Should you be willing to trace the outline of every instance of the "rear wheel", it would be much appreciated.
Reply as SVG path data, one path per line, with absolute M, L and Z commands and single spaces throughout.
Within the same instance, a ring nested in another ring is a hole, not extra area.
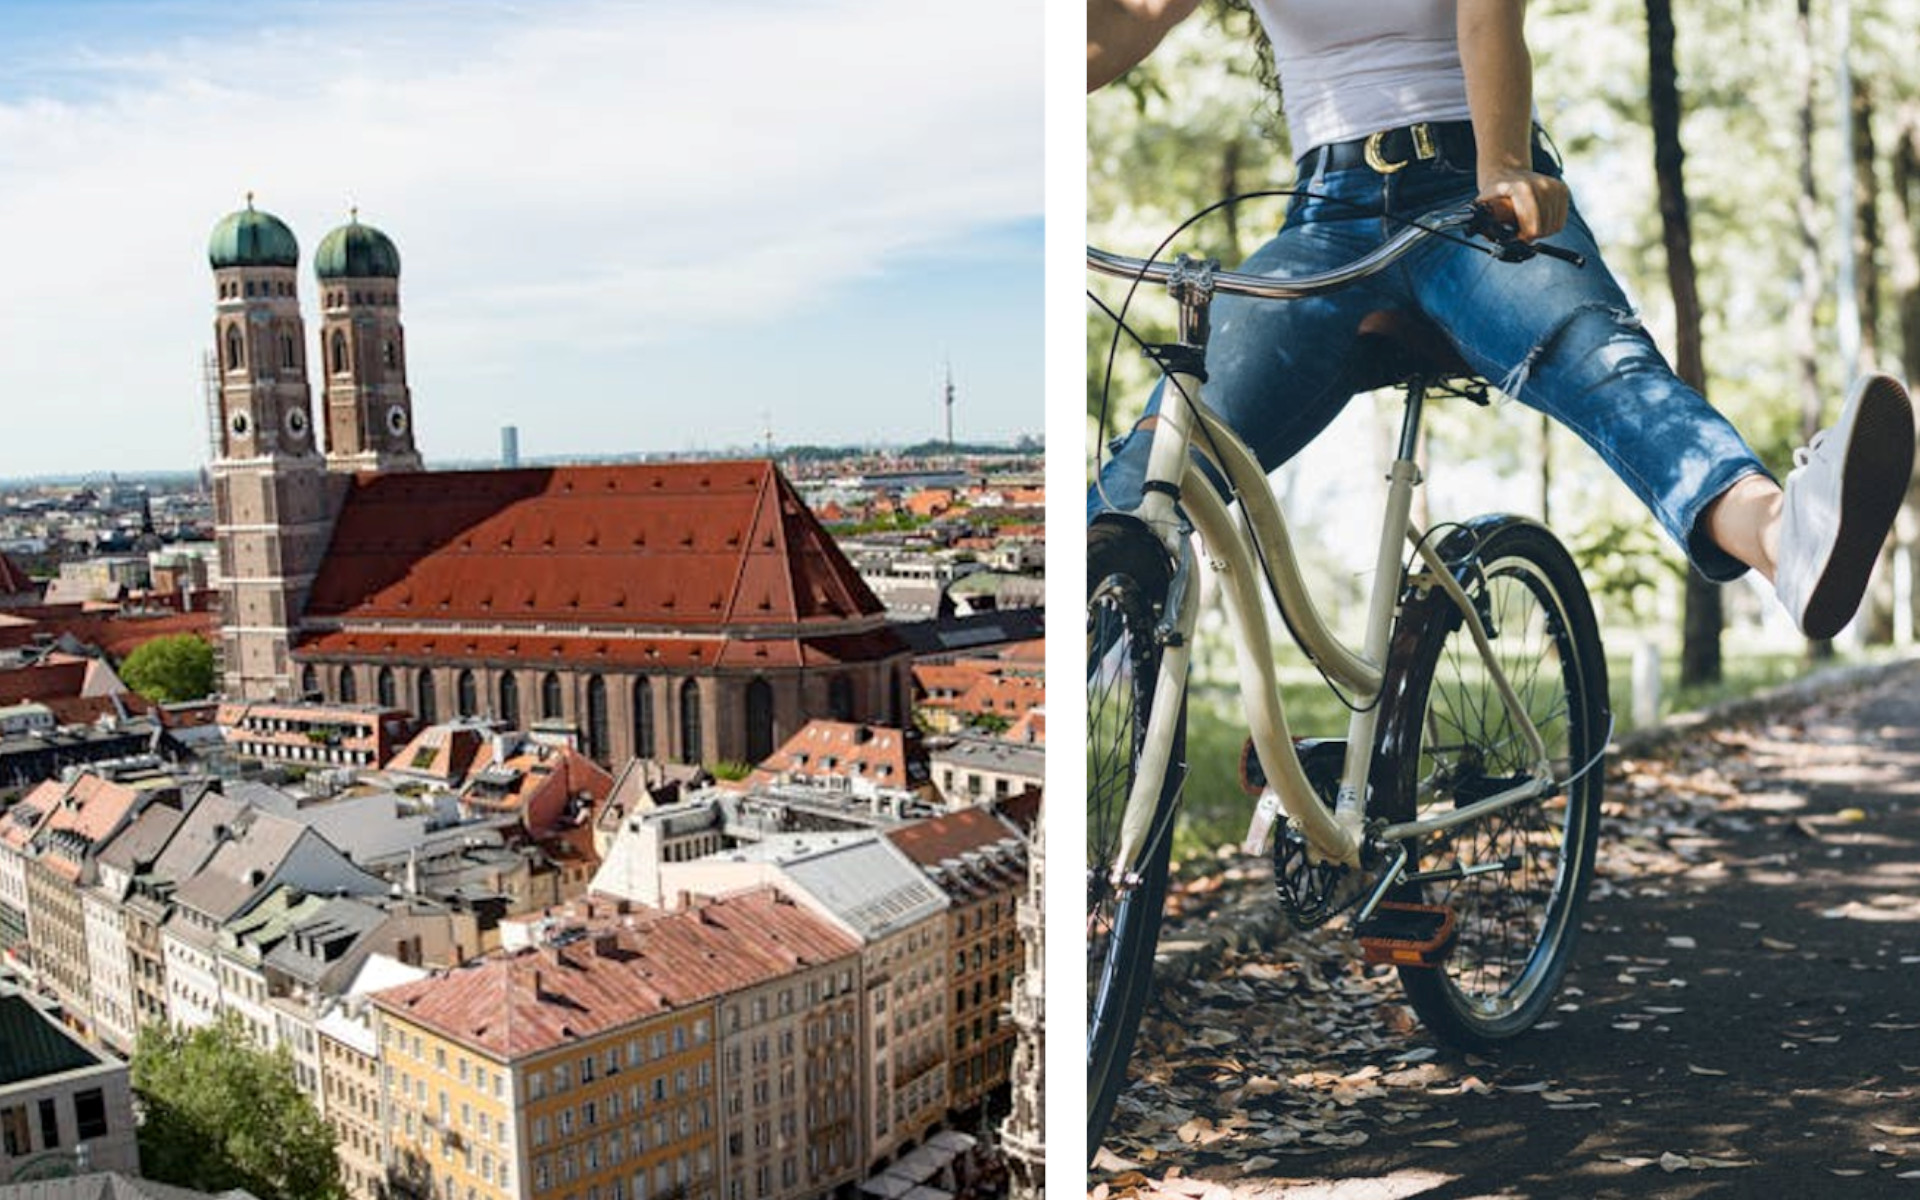
M 1457 943 L 1440 968 L 1402 967 L 1401 978 L 1408 998 L 1427 1027 L 1449 1042 L 1484 1049 L 1525 1032 L 1546 1013 L 1568 966 L 1594 864 L 1603 778 L 1599 757 L 1610 731 L 1604 656 L 1587 592 L 1569 555 L 1548 530 L 1518 518 L 1497 518 L 1459 530 L 1439 548 L 1445 562 L 1475 564 L 1462 582 L 1485 623 L 1496 660 L 1545 743 L 1553 779 L 1578 778 L 1546 795 L 1409 843 L 1410 869 L 1425 877 L 1394 897 L 1449 908 L 1457 920 Z M 1381 720 L 1375 778 L 1388 780 L 1369 808 L 1390 822 L 1440 815 L 1535 779 L 1541 768 L 1497 690 L 1458 607 L 1438 587 L 1405 604 L 1395 632 Z
M 1149 836 L 1149 849 L 1134 878 L 1118 882 L 1110 877 L 1119 844 L 1121 822 L 1142 752 L 1160 665 L 1161 649 L 1153 634 L 1168 596 L 1169 572 L 1166 553 L 1145 529 L 1130 524 L 1102 521 L 1089 529 L 1087 625 L 1087 879 L 1088 1150 L 1096 1153 L 1123 1082 L 1148 993 L 1166 889 L 1173 808 L 1184 757 L 1184 707 Z

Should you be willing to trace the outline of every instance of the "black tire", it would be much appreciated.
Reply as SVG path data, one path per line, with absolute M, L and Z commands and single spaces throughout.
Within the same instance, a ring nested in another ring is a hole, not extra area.
M 1442 1040 L 1467 1048 L 1488 1050 L 1528 1030 L 1548 1011 L 1570 961 L 1594 864 L 1605 769 L 1597 762 L 1611 729 L 1603 649 L 1586 589 L 1569 554 L 1547 529 L 1519 517 L 1484 518 L 1446 538 L 1439 551 L 1491 624 L 1490 642 L 1510 682 L 1543 736 L 1557 778 L 1587 768 L 1569 787 L 1412 843 L 1411 867 L 1423 871 L 1506 862 L 1506 869 L 1412 885 L 1396 898 L 1448 907 L 1458 921 L 1458 941 L 1442 968 L 1401 967 L 1403 990 L 1424 1024 Z M 1375 778 L 1385 782 L 1370 801 L 1369 813 L 1397 822 L 1430 815 L 1488 796 L 1531 776 L 1531 756 L 1489 679 L 1458 607 L 1437 587 L 1406 601 L 1395 630 L 1376 747 Z
M 1166 552 L 1142 526 L 1102 520 L 1088 532 L 1087 675 L 1088 721 L 1087 891 L 1088 1059 L 1088 1154 L 1097 1153 L 1118 1094 L 1125 1083 L 1128 1063 L 1149 990 L 1166 888 L 1174 803 L 1184 765 L 1185 712 L 1183 703 L 1173 752 L 1150 834 L 1149 851 L 1137 882 L 1122 891 L 1107 878 L 1117 850 L 1118 830 L 1142 748 L 1160 664 L 1161 648 L 1152 635 L 1166 601 L 1170 576 Z

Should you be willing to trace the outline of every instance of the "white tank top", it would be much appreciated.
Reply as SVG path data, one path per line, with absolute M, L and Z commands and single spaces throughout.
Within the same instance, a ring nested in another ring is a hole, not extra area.
M 1458 46 L 1455 0 L 1251 0 L 1272 43 L 1295 157 L 1321 144 L 1352 140 L 1373 132 L 1423 121 L 1465 120 L 1470 114 Z

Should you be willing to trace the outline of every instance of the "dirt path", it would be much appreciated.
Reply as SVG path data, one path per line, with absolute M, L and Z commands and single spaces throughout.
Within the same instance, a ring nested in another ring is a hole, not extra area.
M 1201 915 L 1172 925 L 1163 945 L 1190 974 L 1161 988 L 1094 1187 L 1110 1195 L 1372 1198 L 1563 1197 L 1840 1197 L 1920 1194 L 1920 665 L 1853 694 L 1696 737 L 1655 757 L 1616 763 L 1599 870 L 1574 968 L 1554 1019 L 1495 1061 L 1442 1049 L 1415 1026 L 1390 973 L 1358 967 L 1342 934 L 1296 935 L 1282 930 L 1258 869 L 1201 879 L 1184 901 Z M 1182 957 L 1182 945 L 1207 945 L 1211 952 Z

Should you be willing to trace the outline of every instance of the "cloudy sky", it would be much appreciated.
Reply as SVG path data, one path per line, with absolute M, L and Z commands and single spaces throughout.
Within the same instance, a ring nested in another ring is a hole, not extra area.
M 974 0 L 963 18 L 930 0 L 627 0 L 621 3 L 315 0 L 8 0 L 0 6 L 0 258 L 0 476 L 199 467 L 208 458 L 200 360 L 211 339 L 212 284 L 204 253 L 208 230 L 251 191 L 299 237 L 309 343 L 318 324 L 307 255 L 352 206 L 398 243 L 417 430 L 430 462 L 494 456 L 502 424 L 518 424 L 523 455 L 716 449 L 760 444 L 770 420 L 776 443 L 915 440 L 940 433 L 944 364 L 953 364 L 959 436 L 1000 439 L 1041 431 L 1041 2 Z

